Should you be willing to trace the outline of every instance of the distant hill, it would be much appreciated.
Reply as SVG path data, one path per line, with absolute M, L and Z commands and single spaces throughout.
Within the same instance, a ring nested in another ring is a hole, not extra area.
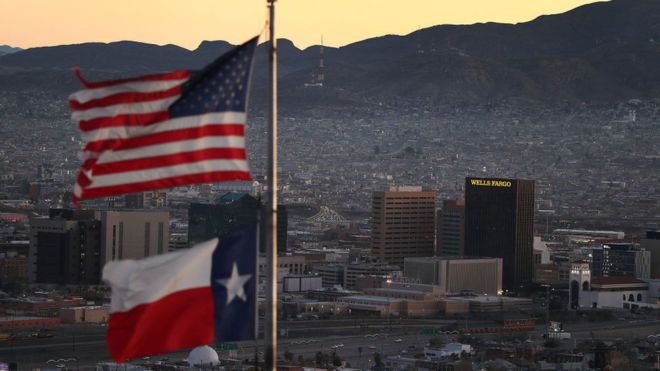
M 0 55 L 8 54 L 20 51 L 23 50 L 20 48 L 12 47 L 8 45 L 0 45 Z
M 357 104 L 367 99 L 423 101 L 429 103 L 467 104 L 515 99 L 533 103 L 593 101 L 608 102 L 634 98 L 660 97 L 660 0 L 614 0 L 586 5 L 562 14 L 540 17 L 532 21 L 513 25 L 490 23 L 460 26 L 446 25 L 423 29 L 404 36 L 391 35 L 364 40 L 339 48 L 325 48 L 326 84 L 325 89 L 305 89 L 304 84 L 310 81 L 318 65 L 319 46 L 300 50 L 287 40 L 280 40 L 278 51 L 280 85 L 283 105 L 334 105 Z M 163 46 L 124 41 L 106 44 L 94 43 L 30 49 L 0 56 L 0 89 L 19 89 L 23 86 L 63 89 L 62 73 L 78 65 L 86 74 L 99 77 L 186 68 L 199 68 L 232 46 L 225 41 L 206 41 L 192 51 L 172 45 Z M 266 49 L 262 44 L 258 50 L 254 85 L 259 93 L 267 80 Z M 18 75 L 39 68 L 39 81 L 29 80 L 24 83 Z

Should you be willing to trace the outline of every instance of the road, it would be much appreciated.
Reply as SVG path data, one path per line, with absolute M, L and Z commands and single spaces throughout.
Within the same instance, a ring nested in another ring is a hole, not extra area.
M 279 341 L 279 356 L 283 357 L 286 350 L 292 352 L 296 361 L 301 354 L 306 359 L 313 359 L 318 350 L 328 353 L 335 352 L 354 367 L 367 368 L 373 360 L 373 354 L 378 351 L 382 356 L 412 356 L 421 353 L 430 336 L 421 334 L 423 328 L 438 327 L 454 321 L 397 319 L 391 322 L 381 319 L 372 319 L 358 320 L 285 321 L 279 322 L 279 328 L 286 331 Z M 55 331 L 56 336 L 52 338 L 33 338 L 21 340 L 7 341 L 0 343 L 0 360 L 6 362 L 19 362 L 21 369 L 44 368 L 49 360 L 78 357 L 77 365 L 81 370 L 92 369 L 99 361 L 110 360 L 105 347 L 105 327 L 97 326 L 63 325 Z M 590 338 L 592 333 L 597 337 L 603 339 L 610 339 L 630 337 L 643 337 L 660 332 L 660 320 L 631 322 L 619 321 L 569 324 L 565 326 L 566 331 L 571 332 L 574 340 L 569 343 Z M 242 359 L 254 359 L 255 353 L 264 352 L 264 341 L 247 341 L 237 343 L 238 349 L 230 354 Z M 148 363 L 166 358 L 170 360 L 184 360 L 189 352 L 185 351 L 150 358 Z M 544 329 L 540 324 L 531 336 L 539 340 Z M 456 339 L 457 335 L 445 335 L 445 343 Z M 495 340 L 502 335 L 491 334 L 482 336 Z M 75 361 L 68 361 L 67 366 L 72 368 L 77 366 Z M 229 355 L 231 351 L 222 351 L 225 355 Z

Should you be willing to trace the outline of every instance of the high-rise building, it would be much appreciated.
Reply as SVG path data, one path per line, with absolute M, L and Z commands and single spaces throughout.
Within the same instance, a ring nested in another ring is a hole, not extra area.
M 465 202 L 462 198 L 457 200 L 443 200 L 443 208 L 437 212 L 437 232 L 436 236 L 437 244 L 437 255 L 444 256 L 460 256 L 464 255 L 464 230 Z
M 533 237 L 534 215 L 534 192 L 535 186 L 533 180 L 468 178 L 466 179 L 465 194 L 465 254 L 471 256 L 480 256 L 497 257 L 503 259 L 503 286 L 505 290 L 517 290 L 521 287 L 532 282 L 533 276 Z
M 142 192 L 128 194 L 124 196 L 125 204 L 125 208 L 162 208 L 167 206 L 167 191 L 162 189 L 158 190 L 154 190 Z
M 374 192 L 372 204 L 372 253 L 381 262 L 402 266 L 405 257 L 428 256 L 434 256 L 435 234 L 435 218 L 436 192 L 424 192 L 421 187 L 393 187 L 388 191 Z
M 641 248 L 650 251 L 651 257 L 651 266 L 650 279 L 660 279 L 660 229 L 655 231 L 648 231 L 645 236 L 641 241 Z
M 168 252 L 169 248 L 169 211 L 151 211 L 123 210 L 121 211 L 100 211 L 100 217 L 102 228 L 101 238 L 102 242 L 102 256 L 103 262 L 125 259 L 140 259 L 151 256 L 158 255 Z
M 635 277 L 641 279 L 650 279 L 651 275 L 651 252 L 642 248 L 638 245 L 631 243 L 608 243 L 592 250 L 592 277 L 613 277 L 624 276 Z
M 502 271 L 503 267 L 501 258 L 479 258 L 434 256 L 436 257 L 424 257 L 406 258 L 404 264 L 404 277 L 409 280 L 423 284 L 438 285 L 445 294 L 469 291 L 475 294 L 500 295 L 502 290 Z
M 30 221 L 30 243 L 27 273 L 29 282 L 40 283 L 69 284 L 100 284 L 101 270 L 104 263 L 101 254 L 101 222 L 94 217 L 94 213 L 86 210 L 79 211 L 58 209 L 52 209 L 49 218 L 35 218 Z
M 257 223 L 265 220 L 264 207 L 260 201 L 247 193 L 237 192 L 230 192 L 215 200 L 214 204 L 191 203 L 188 212 L 189 219 L 188 232 L 188 240 L 189 246 L 217 237 L 221 238 L 237 228 L 244 225 Z M 277 223 L 278 227 L 277 233 L 278 253 L 286 252 L 287 242 L 287 211 L 285 205 L 278 205 Z M 265 252 L 266 228 L 262 227 L 260 231 L 260 251 Z

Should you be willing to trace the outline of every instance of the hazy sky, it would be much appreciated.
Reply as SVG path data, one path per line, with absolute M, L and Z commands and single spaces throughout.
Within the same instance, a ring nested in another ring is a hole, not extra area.
M 132 40 L 160 44 L 170 43 L 193 49 L 203 40 L 226 40 L 237 44 L 262 31 L 266 17 L 266 0 L 7 0 L 0 0 L 0 43 L 23 48 L 95 41 L 106 42 L 121 40 Z M 560 13 L 595 0 L 330 0 L 278 0 L 277 5 L 276 36 L 290 39 L 300 48 L 319 43 L 322 34 L 326 45 L 339 46 L 367 38 L 387 34 L 407 34 L 417 29 L 439 24 L 467 24 L 490 21 L 508 23 L 524 22 L 545 14 Z

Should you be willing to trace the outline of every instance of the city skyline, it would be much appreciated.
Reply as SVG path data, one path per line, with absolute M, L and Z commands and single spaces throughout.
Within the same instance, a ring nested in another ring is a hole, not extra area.
M 156 4 L 152 2 L 130 3 L 124 0 L 107 3 L 89 3 L 79 0 L 69 0 L 62 2 L 35 0 L 9 4 L 8 0 L 1 0 L 0 5 L 7 9 L 0 24 L 0 44 L 23 48 L 94 42 L 110 42 L 126 40 L 157 44 L 174 44 L 193 50 L 204 40 L 225 40 L 236 45 L 265 30 L 266 6 L 265 1 L 198 1 L 193 8 L 180 1 Z M 373 0 L 354 2 L 343 0 L 326 3 L 315 1 L 289 0 L 278 2 L 277 37 L 291 39 L 299 48 L 320 44 L 322 36 L 325 45 L 335 47 L 386 34 L 404 35 L 422 28 L 447 24 L 464 25 L 484 22 L 511 23 L 528 22 L 540 16 L 565 12 L 579 6 L 596 2 L 592 0 L 543 0 L 531 2 L 522 0 L 507 0 L 495 2 L 484 0 L 470 0 L 459 4 L 446 1 L 416 0 L 412 5 L 407 2 L 381 2 Z

